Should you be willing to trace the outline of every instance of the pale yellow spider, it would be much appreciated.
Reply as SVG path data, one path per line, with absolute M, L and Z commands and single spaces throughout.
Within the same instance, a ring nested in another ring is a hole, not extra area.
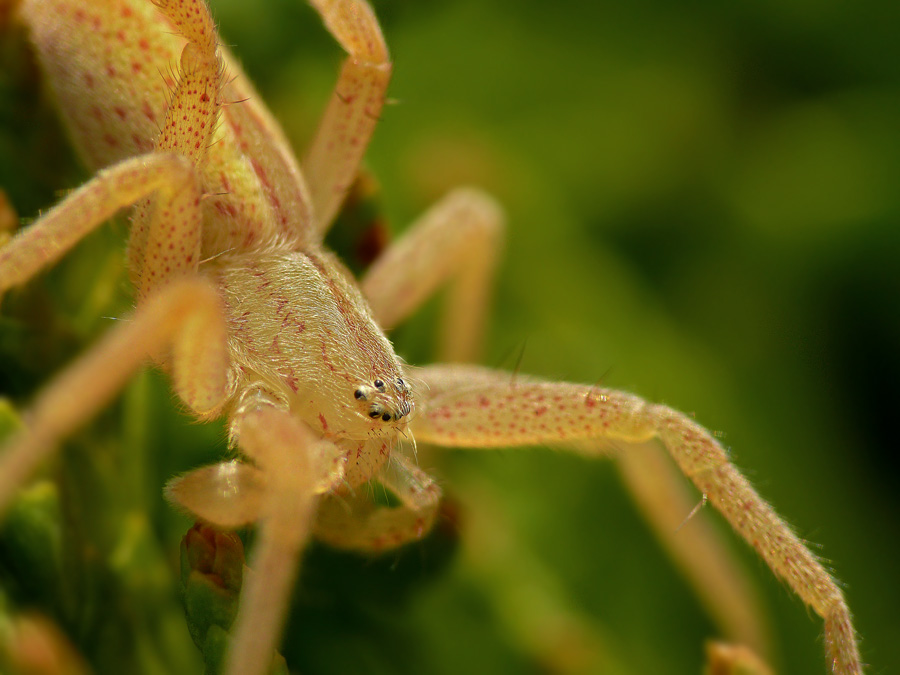
M 824 618 L 831 670 L 842 675 L 862 672 L 853 629 L 841 591 L 821 564 L 733 467 L 716 439 L 687 416 L 627 394 L 595 386 L 555 383 L 458 364 L 410 370 L 400 362 L 383 333 L 407 316 L 442 282 L 455 279 L 447 313 L 444 356 L 457 362 L 471 358 L 481 332 L 503 215 L 489 197 L 471 189 L 451 193 L 376 261 L 359 286 L 320 242 L 354 177 L 384 100 L 391 65 L 376 21 L 369 7 L 358 1 L 313 2 L 331 32 L 350 54 L 329 107 L 301 167 L 292 157 L 280 131 L 229 56 L 221 49 L 205 5 L 195 1 L 82 3 L 30 0 L 22 9 L 74 140 L 87 163 L 103 171 L 0 251 L 0 292 L 26 281 L 121 207 L 136 205 L 128 258 L 138 300 L 138 312 L 42 392 L 26 417 L 29 426 L 10 441 L 0 458 L 0 510 L 62 438 L 98 410 L 149 355 L 172 376 L 178 397 L 200 418 L 228 417 L 232 439 L 248 459 L 198 470 L 172 483 L 170 497 L 200 518 L 227 528 L 258 521 L 260 532 L 236 625 L 228 669 L 232 673 L 263 672 L 280 634 L 300 551 L 311 534 L 338 547 L 377 551 L 421 537 L 432 526 L 441 493 L 435 484 L 398 445 L 407 438 L 451 448 L 546 444 L 573 445 L 589 455 L 610 444 L 620 451 L 638 495 L 652 477 L 670 486 L 670 478 L 645 443 L 660 438 L 684 473 L 801 598 Z M 363 485 L 374 478 L 392 490 L 402 503 L 396 508 L 370 508 Z M 679 553 L 703 573 L 716 568 L 715 560 L 698 560 L 698 549 Z

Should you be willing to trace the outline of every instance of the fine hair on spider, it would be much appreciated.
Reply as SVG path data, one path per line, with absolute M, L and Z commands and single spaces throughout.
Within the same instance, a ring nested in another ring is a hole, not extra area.
M 222 41 L 203 0 L 22 0 L 20 11 L 75 148 L 95 175 L 0 249 L 0 294 L 27 282 L 121 209 L 132 208 L 127 258 L 137 309 L 42 389 L 23 415 L 24 423 L 0 448 L 0 516 L 8 513 L 17 495 L 64 439 L 102 410 L 148 359 L 166 374 L 183 407 L 199 420 L 222 418 L 240 458 L 202 467 L 170 480 L 166 498 L 200 521 L 222 530 L 256 526 L 256 537 L 228 636 L 222 673 L 248 675 L 268 672 L 278 649 L 303 551 L 312 538 L 339 549 L 375 554 L 422 539 L 440 514 L 441 488 L 417 463 L 416 442 L 438 448 L 562 447 L 592 458 L 614 454 L 630 490 L 730 640 L 739 644 L 708 658 L 766 672 L 753 650 L 762 648 L 751 605 L 715 534 L 671 527 L 672 510 L 661 497 L 679 500 L 681 519 L 697 501 L 713 505 L 784 583 L 823 619 L 829 667 L 833 675 L 860 675 L 862 668 L 854 627 L 840 586 L 811 550 L 738 471 L 718 438 L 686 414 L 604 386 L 557 382 L 473 365 L 489 312 L 489 294 L 505 229 L 503 209 L 480 189 L 461 187 L 444 196 L 380 254 L 359 279 L 322 243 L 360 171 L 360 163 L 384 104 L 392 66 L 378 20 L 365 0 L 310 0 L 328 30 L 348 54 L 318 129 L 301 160 L 295 158 L 283 133 Z M 386 334 L 447 284 L 440 364 L 412 368 L 398 356 Z M 392 494 L 392 504 L 372 503 L 373 484 Z M 686 477 L 700 495 L 677 497 Z

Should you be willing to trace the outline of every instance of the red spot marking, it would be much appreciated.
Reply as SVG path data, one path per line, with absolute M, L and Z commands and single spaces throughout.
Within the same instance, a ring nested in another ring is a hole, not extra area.
M 123 17 L 127 18 L 131 17 L 133 13 L 131 9 L 128 7 L 124 7 L 121 13 Z
M 122 107 L 118 106 L 113 107 L 114 111 L 117 115 L 118 115 L 120 119 L 124 120 L 126 118 L 127 114 L 125 110 Z
M 541 416 L 545 414 L 547 412 L 548 408 L 545 406 L 538 408 L 534 411 L 535 416 Z
M 486 408 L 490 406 L 490 402 L 488 398 L 484 396 L 480 396 L 478 402 L 478 403 L 481 408 Z
M 318 418 L 322 426 L 323 430 L 323 431 L 327 432 L 328 430 L 328 425 L 326 419 L 323 414 L 319 413 Z
M 336 368 L 334 366 L 330 361 L 327 355 L 326 347 L 324 341 L 322 343 L 321 349 L 323 361 L 328 368 L 331 372 L 335 372 Z
M 299 387 L 298 379 L 294 374 L 290 374 L 285 377 L 285 380 L 290 388 L 296 393 Z
M 118 141 L 111 135 L 107 133 L 103 137 L 105 142 L 112 147 L 118 147 Z
M 106 67 L 106 73 L 108 77 L 113 78 L 116 76 L 116 72 L 113 66 L 109 64 Z
M 590 408 L 596 407 L 597 403 L 597 402 L 593 399 L 586 395 L 585 400 L 585 405 Z
M 272 188 L 272 186 L 268 178 L 267 173 L 263 166 L 254 158 L 251 158 L 251 165 L 258 177 L 263 187 L 270 192 Z
M 148 40 L 145 38 L 141 38 L 138 43 L 140 49 L 144 51 L 149 50 L 150 46 Z
M 249 248 L 256 238 L 256 232 L 252 229 L 248 229 L 245 235 L 243 244 L 243 248 Z
M 135 61 L 131 63 L 131 67 L 132 71 L 134 74 L 138 73 L 142 70 L 142 66 L 139 62 Z
M 216 203 L 216 208 L 221 214 L 233 217 L 237 217 L 237 210 L 233 203 L 229 201 L 228 202 L 220 201 Z
M 93 88 L 94 86 L 94 79 L 92 73 L 87 72 L 84 76 L 85 83 L 88 88 Z

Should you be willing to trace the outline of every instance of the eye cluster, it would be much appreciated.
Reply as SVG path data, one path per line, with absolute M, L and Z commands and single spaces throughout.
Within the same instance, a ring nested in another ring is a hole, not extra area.
M 387 406 L 376 400 L 372 402 L 367 413 L 369 417 L 375 419 L 380 417 L 385 422 L 397 420 L 408 414 L 411 409 L 410 405 L 404 398 L 397 411 L 391 412 Z M 375 379 L 372 383 L 359 386 L 354 392 L 355 399 L 362 401 L 367 401 L 372 398 L 378 393 L 386 393 L 387 389 L 385 382 L 381 379 Z M 394 387 L 400 394 L 407 394 L 410 390 L 408 385 L 403 379 L 398 377 L 393 381 Z

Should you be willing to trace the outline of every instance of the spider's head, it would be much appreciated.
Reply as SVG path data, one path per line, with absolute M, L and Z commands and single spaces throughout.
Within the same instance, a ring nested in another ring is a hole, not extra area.
M 403 378 L 398 376 L 393 378 L 384 378 L 376 377 L 372 382 L 360 383 L 352 393 L 360 413 L 381 424 L 400 422 L 404 418 L 410 414 L 413 408 L 413 402 L 409 385 Z

